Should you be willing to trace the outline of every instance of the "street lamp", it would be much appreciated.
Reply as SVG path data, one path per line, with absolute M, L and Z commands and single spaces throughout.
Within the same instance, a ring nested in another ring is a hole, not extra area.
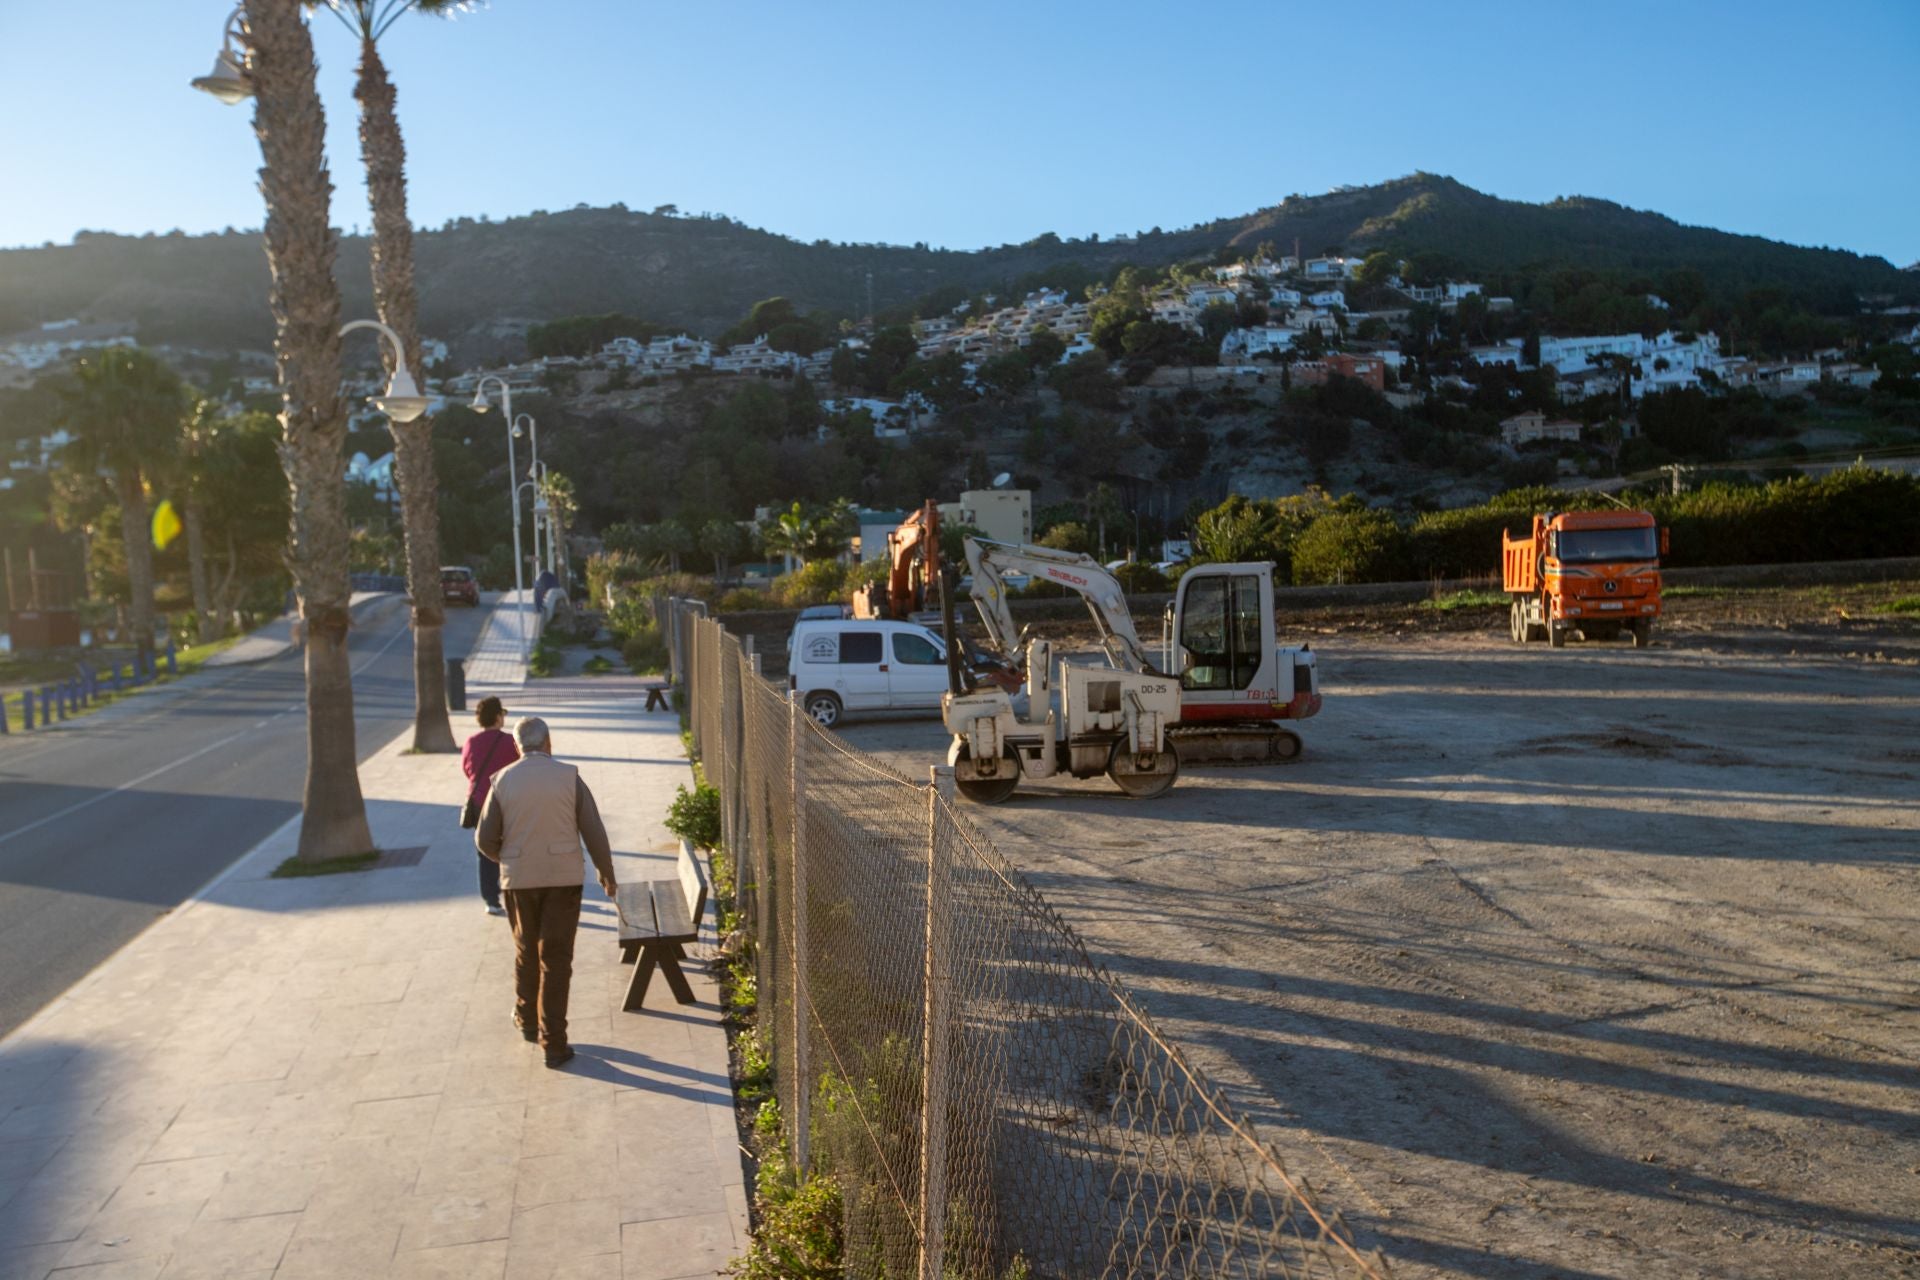
M 538 459 L 537 422 L 531 414 L 522 413 L 513 419 L 512 436 L 519 439 L 524 429 L 530 445 L 530 462 L 528 476 L 531 481 L 537 479 L 541 465 Z M 533 556 L 536 580 L 541 566 L 539 516 L 540 494 L 537 485 L 532 493 L 535 506 L 533 529 Z
M 234 8 L 226 23 L 223 45 L 209 74 L 192 80 L 191 86 L 208 93 L 227 105 L 235 105 L 253 95 L 255 91 L 246 69 L 246 41 L 247 31 L 244 6 Z
M 422 395 L 405 362 L 404 348 L 397 333 L 387 325 L 375 320 L 356 320 L 344 325 L 340 331 L 340 337 L 359 329 L 372 329 L 378 331 L 391 344 L 395 354 L 394 370 L 384 394 L 370 398 L 370 404 L 399 424 L 413 422 L 427 412 L 431 405 L 429 398 Z
M 511 406 L 511 389 L 505 380 L 496 375 L 485 375 L 479 380 L 471 407 L 475 412 L 484 414 L 492 407 L 486 393 L 488 383 L 495 384 L 499 390 L 503 411 L 508 421 L 509 475 L 512 513 L 514 570 L 516 605 L 519 613 L 523 663 L 527 660 L 530 650 L 529 620 L 527 614 L 528 601 L 525 594 L 520 539 L 520 486 L 514 452 L 513 439 L 519 434 Z

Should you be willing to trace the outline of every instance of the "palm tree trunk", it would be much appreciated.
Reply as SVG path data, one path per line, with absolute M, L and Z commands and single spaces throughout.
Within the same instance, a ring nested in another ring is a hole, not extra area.
M 218 638 L 222 632 L 209 588 L 202 526 L 198 501 L 190 497 L 184 504 L 183 521 L 187 544 L 190 582 L 194 608 L 198 621 L 198 642 L 204 645 Z
M 416 710 L 413 748 L 418 751 L 451 752 L 458 750 L 449 722 L 444 676 L 443 637 L 444 618 L 431 416 L 424 415 L 409 424 L 388 420 L 395 445 L 395 475 L 400 494 L 408 587 L 412 602 Z M 361 105 L 360 136 L 373 216 L 372 269 L 374 298 L 380 319 L 400 336 L 408 369 L 423 379 L 413 264 L 412 230 L 407 208 L 404 143 L 395 112 L 396 94 L 373 40 L 365 39 L 354 96 Z M 382 353 L 391 374 L 394 354 L 383 343 Z
M 374 848 L 357 772 L 353 697 L 348 645 L 350 584 L 343 451 L 345 422 L 340 401 L 340 295 L 332 275 L 337 245 L 328 221 L 331 184 L 324 153 L 325 118 L 317 93 L 311 36 L 296 0 L 249 0 L 247 7 L 255 99 L 254 127 L 263 152 L 260 185 L 266 206 L 265 241 L 271 276 L 270 302 L 276 325 L 276 358 L 283 397 L 281 454 L 291 488 L 291 542 L 289 554 L 305 638 L 308 760 L 297 856 L 313 862 L 363 853 Z
M 150 530 L 151 519 L 141 473 L 135 469 L 129 468 L 115 473 L 114 486 L 121 513 L 123 538 L 126 552 L 130 600 L 129 625 L 137 651 L 144 660 L 153 658 L 155 623 L 153 553 Z

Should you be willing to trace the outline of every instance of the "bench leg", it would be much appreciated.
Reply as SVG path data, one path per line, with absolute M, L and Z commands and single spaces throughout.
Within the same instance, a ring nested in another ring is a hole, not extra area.
M 684 951 L 679 944 L 670 944 L 662 953 L 659 963 L 660 968 L 678 1002 L 683 1005 L 695 1004 L 696 1000 L 689 983 L 680 969 L 678 961 L 684 957 Z
M 627 965 L 635 964 L 642 946 L 637 942 L 620 943 L 622 954 L 620 963 Z
M 623 1011 L 636 1011 L 642 1008 L 645 996 L 656 965 L 655 949 L 651 947 L 641 947 L 635 971 L 629 983 L 622 1007 Z

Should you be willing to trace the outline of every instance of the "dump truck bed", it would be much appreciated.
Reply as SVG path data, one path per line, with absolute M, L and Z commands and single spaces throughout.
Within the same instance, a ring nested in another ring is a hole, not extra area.
M 1539 590 L 1540 584 L 1537 572 L 1538 556 L 1534 539 L 1530 534 L 1516 539 L 1502 533 L 1502 551 L 1503 590 L 1510 594 L 1531 594 Z

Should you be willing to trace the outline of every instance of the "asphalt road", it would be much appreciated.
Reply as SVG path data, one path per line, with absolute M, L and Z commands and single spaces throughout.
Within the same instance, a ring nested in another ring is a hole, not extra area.
M 306 757 L 302 655 L 296 651 L 264 663 L 204 673 L 176 687 L 152 691 L 47 732 L 0 737 L 0 1036 L 14 1029 L 166 912 L 170 910 L 299 812 Z M 411 648 L 403 598 L 394 596 L 363 605 L 351 635 L 358 750 L 363 760 L 412 724 Z M 446 650 L 455 656 L 467 652 L 487 611 L 453 610 L 446 627 Z M 458 799 L 457 765 L 449 758 L 449 814 Z

